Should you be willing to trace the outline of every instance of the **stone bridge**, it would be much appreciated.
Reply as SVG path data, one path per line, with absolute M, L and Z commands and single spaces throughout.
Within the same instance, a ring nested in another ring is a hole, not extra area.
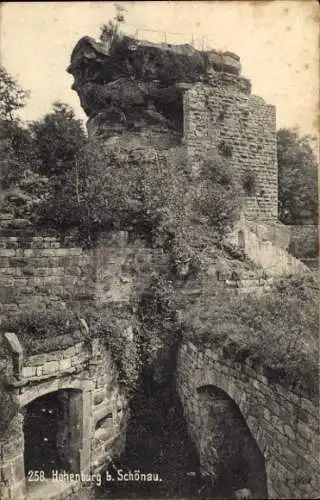
M 215 477 L 215 472 L 222 460 L 225 468 L 220 474 L 226 474 L 229 482 L 238 468 L 238 482 L 232 486 L 234 490 L 246 487 L 251 490 L 254 498 L 317 498 L 319 487 L 319 464 L 317 457 L 318 440 L 317 435 L 318 416 L 317 407 L 313 402 L 288 390 L 280 385 L 269 381 L 264 374 L 249 364 L 240 365 L 224 358 L 222 354 L 213 350 L 197 348 L 193 343 L 189 342 L 183 345 L 179 353 L 177 371 L 177 385 L 191 435 L 199 451 L 202 475 Z

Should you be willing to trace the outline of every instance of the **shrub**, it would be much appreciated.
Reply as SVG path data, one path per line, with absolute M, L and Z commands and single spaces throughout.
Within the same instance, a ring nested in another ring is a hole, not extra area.
M 66 231 L 74 227 L 78 228 L 88 243 L 92 242 L 99 231 L 112 229 L 131 230 L 158 244 L 163 244 L 169 234 L 173 235 L 181 220 L 184 212 L 182 190 L 179 178 L 175 171 L 175 166 L 164 158 L 160 161 L 155 150 L 137 145 L 133 147 L 120 145 L 105 147 L 99 141 L 90 143 L 78 157 L 76 164 L 66 177 L 66 183 L 40 204 L 35 215 L 35 221 L 45 227 L 49 226 L 60 231 Z
M 107 24 L 103 24 L 101 27 L 100 40 L 103 42 L 108 42 L 112 43 L 115 40 L 119 40 L 122 35 L 120 28 L 121 24 L 125 23 L 124 13 L 126 10 L 122 5 L 115 4 L 116 13 L 113 19 L 108 22 Z
M 151 277 L 149 286 L 141 295 L 138 304 L 137 312 L 141 335 L 141 342 L 143 347 L 142 354 L 142 359 L 145 367 L 155 366 L 153 365 L 159 361 L 159 356 L 165 356 L 167 359 L 171 351 L 180 341 L 180 323 L 177 317 L 176 310 L 175 292 L 172 281 L 168 280 L 166 276 L 154 273 Z
M 233 172 L 227 161 L 220 156 L 214 151 L 206 151 L 202 161 L 201 179 L 199 180 L 195 195 L 195 199 L 193 207 L 194 212 L 205 217 L 208 223 L 216 233 L 219 242 L 230 229 L 238 216 L 241 205 L 241 190 L 235 181 Z
M 76 157 L 86 140 L 81 120 L 76 119 L 73 109 L 67 104 L 57 101 L 53 103 L 53 111 L 45 115 L 43 119 L 32 123 L 29 128 L 30 128 L 33 140 L 33 147 L 37 157 L 38 161 L 34 168 L 40 174 L 63 179 L 66 172 L 73 167 Z
M 86 321 L 89 330 L 88 335 L 89 338 L 99 338 L 101 342 L 110 352 L 113 360 L 118 370 L 118 380 L 122 386 L 129 394 L 136 389 L 141 370 L 141 362 L 139 338 L 135 321 L 132 314 L 131 307 L 127 305 L 93 303 L 95 304 L 83 306 L 73 314 L 78 318 L 82 318 Z

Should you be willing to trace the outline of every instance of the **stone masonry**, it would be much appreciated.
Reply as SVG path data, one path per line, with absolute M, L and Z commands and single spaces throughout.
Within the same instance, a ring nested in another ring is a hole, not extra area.
M 157 45 L 124 37 L 119 46 L 111 47 L 84 36 L 75 47 L 68 70 L 75 78 L 74 87 L 89 118 L 88 136 L 99 136 L 112 143 L 138 137 L 142 144 L 164 150 L 183 149 L 187 156 L 187 167 L 196 177 L 202 152 L 211 148 L 229 161 L 239 182 L 247 172 L 255 176 L 254 190 L 245 199 L 245 219 L 277 223 L 277 175 L 275 109 L 251 93 L 251 83 L 240 75 L 240 60 L 235 54 L 196 50 L 189 46 Z M 116 369 L 108 351 L 98 339 L 83 339 L 71 347 L 38 354 L 27 354 L 21 340 L 12 332 L 2 332 L 0 343 L 5 346 L 0 368 L 5 367 L 7 389 L 17 404 L 18 411 L 6 435 L 0 437 L 0 497 L 6 500 L 25 500 L 30 493 L 26 478 L 25 461 L 26 451 L 25 418 L 34 402 L 50 395 L 63 409 L 58 425 L 57 444 L 61 459 L 80 472 L 98 472 L 123 450 L 127 416 L 127 401 L 119 386 Z M 93 249 L 83 249 L 72 238 L 63 242 L 54 236 L 40 236 L 31 228 L 12 224 L 2 218 L 0 232 L 0 314 L 5 318 L 31 309 L 53 305 L 80 311 L 87 305 L 108 304 L 129 305 L 132 298 L 149 284 L 151 272 L 168 264 L 168 257 L 161 249 L 151 248 L 138 238 L 132 241 L 126 231 L 102 234 Z M 271 384 L 264 375 L 251 366 L 231 363 L 218 352 L 198 349 L 191 343 L 185 343 L 180 351 L 177 373 L 177 383 L 190 431 L 196 445 L 201 448 L 202 405 L 197 391 L 207 385 L 224 392 L 235 404 L 245 420 L 244 433 L 255 441 L 253 456 L 261 455 L 270 498 L 315 498 L 319 490 L 316 454 L 317 413 L 314 403 L 275 384 Z M 270 242 L 261 242 L 261 231 L 241 222 L 235 233 L 236 245 L 268 271 L 266 275 L 235 278 L 217 276 L 217 269 L 213 266 L 214 279 L 230 291 L 259 293 L 273 285 L 273 276 L 303 269 L 293 258 L 288 259 L 284 243 L 276 253 Z M 202 453 L 201 469 L 210 473 L 211 464 Z M 281 264 L 273 273 L 269 267 L 276 255 Z M 220 403 L 222 411 L 232 406 L 229 400 Z M 64 428 L 69 432 L 69 445 L 65 447 Z
M 247 193 L 245 204 L 245 214 L 250 219 L 273 220 L 277 218 L 277 175 L 276 120 L 275 107 L 266 103 L 262 98 L 252 95 L 250 81 L 240 75 L 241 69 L 239 56 L 228 52 L 199 51 L 188 45 L 155 44 L 126 37 L 111 46 L 106 43 L 98 43 L 88 37 L 83 37 L 74 48 L 68 70 L 74 77 L 73 89 L 77 91 L 82 106 L 89 118 L 88 129 L 90 135 L 99 135 L 107 140 L 111 137 L 120 137 L 124 133 L 145 135 L 155 128 L 170 137 L 178 135 L 187 152 L 189 170 L 194 173 L 198 172 L 199 160 L 206 149 L 214 150 L 228 160 L 233 168 L 235 177 L 241 184 L 244 175 L 254 176 L 254 192 Z M 150 146 L 157 142 L 150 136 Z
M 68 455 L 67 460 L 75 465 L 72 472 L 87 474 L 99 472 L 107 466 L 111 458 L 118 456 L 123 448 L 125 440 L 125 430 L 127 415 L 127 401 L 117 382 L 117 371 L 108 352 L 98 339 L 87 342 L 80 342 L 71 347 L 43 354 L 25 356 L 22 350 L 19 369 L 13 361 L 14 344 L 13 339 L 19 342 L 12 333 L 7 335 L 6 363 L 7 386 L 18 406 L 19 411 L 11 423 L 11 428 L 0 440 L 1 459 L 0 466 L 0 495 L 2 500 L 24 500 L 27 496 L 29 487 L 33 486 L 28 480 L 29 476 L 24 465 L 24 454 L 27 453 L 23 428 L 24 414 L 30 403 L 48 394 L 71 394 L 69 406 L 66 410 L 66 418 L 61 423 L 61 432 L 69 435 L 66 448 L 59 451 Z M 49 477 L 49 482 L 45 498 L 67 498 L 63 495 L 56 497 Z M 81 482 L 76 482 L 74 487 L 81 488 Z M 80 432 L 72 438 L 75 428 Z
M 246 172 L 252 173 L 255 177 L 255 192 L 245 200 L 245 214 L 247 218 L 267 220 L 277 218 L 277 161 L 275 107 L 265 103 L 263 99 L 250 94 L 250 86 L 245 79 L 236 76 L 223 73 L 216 73 L 207 84 L 199 83 L 194 84 L 184 93 L 184 142 L 188 150 L 188 156 L 191 168 L 196 169 L 204 148 L 211 148 L 216 150 L 229 161 L 233 168 L 234 174 L 240 184 Z
M 14 334 L 2 332 L 0 344 L 7 343 L 6 355 L 0 362 L 0 368 L 7 376 L 7 388 L 14 397 L 20 410 L 6 436 L 1 436 L 1 498 L 15 500 L 26 498 L 26 486 L 23 456 L 24 439 L 23 432 L 24 419 L 23 413 L 28 404 L 47 394 L 57 394 L 58 399 L 67 398 L 70 391 L 70 403 L 81 417 L 82 444 L 76 441 L 73 450 L 81 450 L 80 470 L 98 471 L 108 465 L 109 457 L 114 458 L 121 451 L 125 438 L 126 402 L 117 382 L 117 371 L 111 360 L 110 354 L 99 340 L 81 341 L 70 347 L 38 354 L 27 353 L 23 346 L 17 349 L 13 340 Z M 29 227 L 29 231 L 21 230 L 3 229 L 0 240 L 0 285 L 2 318 L 31 310 L 51 306 L 76 309 L 80 312 L 86 305 L 103 304 L 127 305 L 135 292 L 147 285 L 153 264 L 164 265 L 166 256 L 156 249 L 150 249 L 141 241 L 129 242 L 127 232 L 102 234 L 95 248 L 85 250 L 71 241 L 60 242 L 55 236 L 37 236 Z M 61 498 L 68 498 L 65 490 Z M 9 343 L 3 338 L 8 335 Z
M 276 109 L 261 98 L 252 94 L 250 81 L 241 75 L 240 58 L 235 54 L 227 52 L 221 53 L 214 50 L 204 51 L 198 50 L 189 45 L 157 44 L 124 36 L 109 42 L 97 42 L 89 37 L 81 38 L 72 52 L 70 65 L 67 70 L 74 78 L 73 88 L 78 94 L 83 108 L 88 117 L 87 126 L 89 137 L 98 138 L 108 144 L 140 144 L 155 149 L 159 155 L 166 153 L 173 159 L 178 151 L 183 154 L 190 180 L 189 193 L 192 197 L 192 181 L 199 176 L 204 154 L 208 152 L 221 156 L 230 164 L 235 180 L 243 191 L 242 222 L 246 243 L 243 250 L 250 259 L 265 270 L 268 276 L 290 275 L 308 272 L 307 268 L 289 253 L 282 243 L 287 236 L 286 228 L 278 220 L 278 183 L 276 121 Z M 276 237 L 276 242 L 255 233 L 250 223 L 264 224 L 268 234 Z
M 318 409 L 315 403 L 303 396 L 291 392 L 279 384 L 270 382 L 263 373 L 249 364 L 242 365 L 229 361 L 217 350 L 197 348 L 193 343 L 189 342 L 182 345 L 179 355 L 177 371 L 177 384 L 190 432 L 198 449 L 201 442 L 201 427 L 203 407 L 198 391 L 201 387 L 210 386 L 224 392 L 236 403 L 246 423 L 264 458 L 269 498 L 299 499 L 317 498 L 319 490 L 319 466 Z M 201 469 L 206 470 L 209 464 L 202 462 Z
M 147 248 L 143 241 L 128 242 L 128 233 L 123 231 L 101 235 L 99 241 L 94 248 L 85 250 L 71 241 L 62 243 L 55 236 L 38 236 L 8 230 L 0 237 L 0 311 L 2 318 L 19 312 L 50 305 L 56 305 L 81 309 L 86 304 L 115 302 L 120 303 L 127 303 L 136 289 L 147 285 L 152 265 L 161 266 L 165 265 L 166 257 L 161 250 Z

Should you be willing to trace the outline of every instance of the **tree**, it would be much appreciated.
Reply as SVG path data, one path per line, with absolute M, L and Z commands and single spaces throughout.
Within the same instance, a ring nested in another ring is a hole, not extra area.
M 120 27 L 125 21 L 124 13 L 126 10 L 124 7 L 118 4 L 114 4 L 116 11 L 114 18 L 101 26 L 101 30 L 100 39 L 103 42 L 109 42 L 111 47 L 113 40 L 118 40 L 121 36 Z
M 279 217 L 282 222 L 288 224 L 294 224 L 317 223 L 318 210 L 317 195 L 317 161 L 312 149 L 312 138 L 306 135 L 300 136 L 295 129 L 280 129 L 277 134 L 278 173 L 279 191 Z
M 25 105 L 29 92 L 23 89 L 11 75 L 10 75 L 3 66 L 0 66 L 0 133 L 1 171 L 0 175 L 1 187 L 5 189 L 11 186 L 16 186 L 19 180 L 30 166 L 35 163 L 32 157 L 32 140 L 30 130 L 21 122 L 16 113 L 20 109 Z
M 15 115 L 16 111 L 25 106 L 26 101 L 29 95 L 29 91 L 23 89 L 11 75 L 7 71 L 1 64 L 0 69 L 0 120 L 12 121 L 17 119 Z
M 241 205 L 241 198 L 242 190 L 235 180 L 235 177 L 231 167 L 227 160 L 213 150 L 206 150 L 201 161 L 202 165 L 202 174 L 197 189 L 197 193 L 194 198 L 194 208 L 196 213 L 206 219 L 208 224 L 214 231 L 219 242 L 227 233 L 228 233 L 239 216 L 239 212 Z
M 86 141 L 86 137 L 83 129 L 81 120 L 76 119 L 73 109 L 69 105 L 56 101 L 53 105 L 53 111 L 45 115 L 44 119 L 34 122 L 31 126 L 31 128 L 34 139 L 34 146 L 37 150 L 40 161 L 38 168 L 39 173 L 50 177 L 52 176 L 63 177 L 65 172 L 72 168 L 74 164 L 76 156 Z
M 64 184 L 66 172 L 74 167 L 77 155 L 87 140 L 80 120 L 76 119 L 74 112 L 66 103 L 54 102 L 52 112 L 46 114 L 43 119 L 27 124 L 19 120 L 15 112 L 23 106 L 28 95 L 10 75 L 1 66 L 0 73 L 0 133 L 1 171 L 0 176 L 1 186 L 4 192 L 1 198 L 2 209 L 12 212 L 19 217 L 29 216 L 35 209 L 40 200 L 58 196 L 58 189 Z

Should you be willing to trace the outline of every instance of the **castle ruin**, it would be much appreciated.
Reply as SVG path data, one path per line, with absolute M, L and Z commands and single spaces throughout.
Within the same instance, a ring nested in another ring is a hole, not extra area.
M 237 180 L 250 179 L 244 201 L 242 218 L 236 226 L 232 241 L 267 273 L 267 278 L 257 271 L 254 276 L 243 276 L 237 280 L 214 269 L 208 278 L 218 286 L 241 293 L 264 291 L 270 288 L 274 277 L 305 272 L 305 265 L 287 253 L 289 238 L 277 218 L 276 109 L 251 93 L 251 82 L 242 76 L 240 58 L 234 53 L 198 50 L 189 45 L 156 44 L 124 36 L 112 44 L 84 37 L 74 47 L 68 72 L 74 76 L 73 86 L 88 117 L 87 128 L 89 137 L 99 138 L 109 145 L 134 140 L 161 151 L 183 148 L 190 176 L 198 177 L 200 160 L 205 150 L 214 150 L 229 162 Z M 48 470 L 58 470 L 62 467 L 70 473 L 96 474 L 102 471 L 110 460 L 120 455 L 124 447 L 128 414 L 128 402 L 119 385 L 117 370 L 107 349 L 101 346 L 98 339 L 81 338 L 73 345 L 64 345 L 51 352 L 29 352 L 13 332 L 6 332 L 1 341 L 0 368 L 6 367 L 6 384 L 20 411 L 12 420 L 13 431 L 0 438 L 0 496 L 5 500 L 48 499 L 59 500 L 80 499 L 78 482 L 34 485 L 26 476 L 28 470 L 37 470 L 40 462 L 32 447 L 40 435 L 46 436 L 48 420 L 54 429 L 51 445 L 56 452 L 50 456 L 48 445 L 42 445 Z M 210 474 L 217 464 L 202 437 L 204 428 L 220 432 L 226 414 L 236 432 L 236 422 L 241 421 L 240 432 L 249 463 L 248 483 L 257 498 L 314 498 L 317 493 L 317 464 L 316 457 L 317 408 L 314 401 L 269 381 L 263 372 L 249 364 L 232 364 L 221 351 L 199 348 L 186 340 L 180 348 L 176 373 L 177 387 L 190 432 L 197 444 L 203 472 Z M 40 236 L 13 226 L 11 220 L 2 218 L 3 227 L 0 231 L 1 297 L 1 314 L 10 314 L 55 302 L 65 306 L 102 303 L 117 304 L 125 310 L 136 288 L 144 289 L 155 266 L 166 265 L 166 255 L 160 249 L 147 247 L 138 237 L 133 243 L 125 230 L 102 236 L 93 250 L 80 248 L 71 243 L 63 246 L 55 237 Z M 130 318 L 122 324 L 130 349 L 133 332 Z M 297 476 L 304 478 L 297 484 Z

